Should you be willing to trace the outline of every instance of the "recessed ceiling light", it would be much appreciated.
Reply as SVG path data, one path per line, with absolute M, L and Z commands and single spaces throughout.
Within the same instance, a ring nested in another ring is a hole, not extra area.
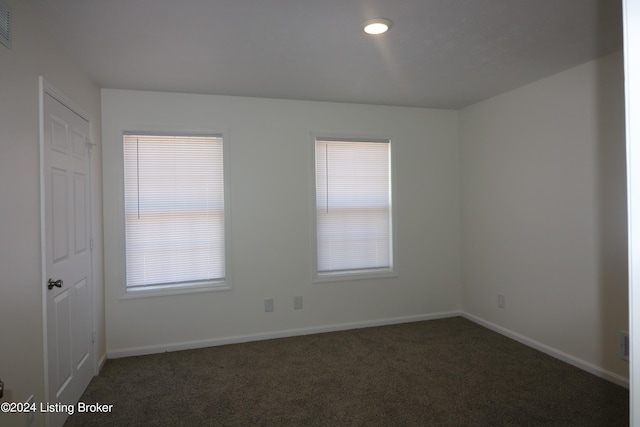
M 390 20 L 381 18 L 374 19 L 368 20 L 363 23 L 363 29 L 366 33 L 374 35 L 384 33 L 388 31 L 391 27 L 392 23 Z

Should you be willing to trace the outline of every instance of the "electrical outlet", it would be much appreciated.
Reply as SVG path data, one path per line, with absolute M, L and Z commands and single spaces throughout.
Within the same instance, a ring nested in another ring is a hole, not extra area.
M 630 344 L 629 337 L 629 333 L 625 331 L 621 331 L 620 334 L 620 355 L 621 359 L 628 361 L 629 361 Z
M 264 300 L 264 304 L 265 312 L 273 312 L 274 310 L 274 300 L 273 298 L 269 298 Z
M 294 309 L 302 309 L 303 307 L 303 297 L 301 296 L 297 296 L 295 297 L 294 298 Z
M 505 296 L 501 294 L 498 294 L 497 297 L 497 306 L 500 308 L 504 308 L 506 307 Z

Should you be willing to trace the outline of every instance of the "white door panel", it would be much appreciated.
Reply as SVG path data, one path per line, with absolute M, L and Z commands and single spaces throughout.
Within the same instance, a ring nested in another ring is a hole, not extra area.
M 88 212 L 88 207 L 86 201 L 86 190 L 87 192 L 86 178 L 84 174 L 74 173 L 73 180 L 74 216 L 74 235 L 75 239 L 74 244 L 74 254 L 77 256 L 81 255 L 88 250 L 87 245 L 88 240 L 87 231 L 87 219 L 85 213 Z
M 93 376 L 94 354 L 92 339 L 93 323 L 90 239 L 90 161 L 87 146 L 91 127 L 87 121 L 50 95 L 45 92 L 43 110 L 43 167 L 45 270 L 47 280 L 45 284 L 46 306 L 47 377 L 49 403 L 76 404 Z M 66 412 L 49 413 L 49 425 L 56 427 L 62 425 L 68 416 Z
M 71 317 L 69 291 L 65 290 L 54 298 L 52 304 L 55 327 L 57 334 L 49 336 L 52 350 L 50 356 L 55 362 L 54 368 L 55 372 L 54 384 L 50 384 L 55 392 L 54 395 L 57 400 L 65 389 L 67 384 L 72 380 L 71 345 L 71 335 L 68 326 Z

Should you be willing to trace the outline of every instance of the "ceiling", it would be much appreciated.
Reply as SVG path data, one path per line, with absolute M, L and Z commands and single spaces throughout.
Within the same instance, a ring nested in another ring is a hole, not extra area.
M 622 49 L 622 6 L 619 0 L 31 0 L 54 35 L 101 88 L 112 88 L 408 106 L 457 109 Z M 387 34 L 372 37 L 361 30 L 362 21 L 378 17 L 389 18 L 394 24 Z

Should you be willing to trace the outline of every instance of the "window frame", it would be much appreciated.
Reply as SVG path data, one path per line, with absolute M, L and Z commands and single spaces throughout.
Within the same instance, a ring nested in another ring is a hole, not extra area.
M 216 129 L 189 129 L 160 127 L 162 128 L 131 128 L 123 129 L 119 132 L 120 162 L 120 172 L 122 177 L 119 212 L 121 224 L 121 266 L 122 281 L 120 299 L 127 299 L 196 293 L 231 290 L 231 219 L 229 181 L 229 140 L 227 131 Z M 172 283 L 135 287 L 129 287 L 127 283 L 126 258 L 127 254 L 126 241 L 125 183 L 124 152 L 124 135 L 180 136 L 191 137 L 206 136 L 222 138 L 223 157 L 222 162 L 223 166 L 224 208 L 224 255 L 225 277 L 221 279 L 187 283 Z
M 395 145 L 393 137 L 386 135 L 372 135 L 326 132 L 310 132 L 310 166 L 310 201 L 311 223 L 311 260 L 312 282 L 317 283 L 339 282 L 359 280 L 392 278 L 398 276 L 398 264 L 396 255 L 397 243 L 396 239 L 397 233 L 396 220 L 397 216 L 396 212 L 397 198 L 395 169 Z M 357 269 L 328 272 L 319 272 L 318 267 L 317 211 L 316 198 L 317 189 L 316 180 L 316 143 L 323 140 L 353 142 L 370 142 L 389 143 L 390 203 L 391 204 L 390 215 L 390 267 Z

